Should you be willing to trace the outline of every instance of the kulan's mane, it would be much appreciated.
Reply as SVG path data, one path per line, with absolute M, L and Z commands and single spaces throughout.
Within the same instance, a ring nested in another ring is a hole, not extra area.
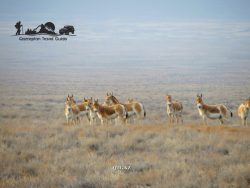
M 119 104 L 120 103 L 116 97 L 112 95 L 112 97 L 111 98 L 113 103 L 115 104 Z

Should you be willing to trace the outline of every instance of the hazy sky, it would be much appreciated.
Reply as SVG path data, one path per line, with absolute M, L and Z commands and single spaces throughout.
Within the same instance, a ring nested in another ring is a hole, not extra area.
M 30 0 L 0 0 L 0 86 L 15 83 L 22 84 L 27 82 L 27 72 L 29 81 L 37 78 L 41 81 L 50 79 L 53 83 L 54 75 L 69 75 L 62 78 L 62 83 L 70 83 L 74 89 L 74 78 L 84 84 L 78 75 L 92 73 L 93 79 L 98 72 L 108 72 L 114 80 L 121 81 L 120 73 L 126 78 L 126 71 L 134 70 L 139 77 L 154 81 L 155 85 L 168 81 L 183 82 L 187 79 L 193 83 L 200 83 L 201 79 L 204 83 L 210 76 L 211 71 L 220 77 L 220 86 L 227 83 L 228 78 L 237 75 L 242 76 L 242 80 L 249 81 L 250 59 L 250 0 L 125 0 L 84 0 L 70 1 L 42 0 L 38 1 Z M 72 24 L 75 28 L 77 36 L 68 37 L 67 42 L 45 41 L 34 42 L 28 41 L 20 41 L 18 36 L 13 36 L 16 31 L 14 25 L 18 20 L 22 21 L 25 30 L 35 28 L 40 24 L 50 21 L 56 25 L 56 32 L 65 25 Z M 105 79 L 98 83 L 105 84 Z M 68 92 L 66 87 L 64 92 Z M 175 72 L 181 73 L 176 75 Z
M 118 65 L 162 64 L 171 63 L 211 63 L 216 64 L 221 63 L 229 63 L 248 62 L 250 47 L 250 0 L 139 0 L 84 0 L 68 1 L 43 0 L 39 1 L 29 0 L 25 0 L 19 1 L 15 0 L 2 0 L 0 8 L 0 39 L 1 43 L 0 50 L 0 66 L 7 65 L 11 62 L 38 64 L 44 65 L 44 61 L 56 66 L 61 63 L 68 63 L 80 65 L 85 64 L 89 65 L 111 63 Z M 70 37 L 67 42 L 22 42 L 18 40 L 18 37 L 12 36 L 16 31 L 14 25 L 19 19 L 24 26 L 24 31 L 28 28 L 36 28 L 39 24 L 51 21 L 56 25 L 56 32 L 65 25 L 70 24 L 74 25 L 77 37 Z
M 113 20 L 130 21 L 155 21 L 178 20 L 250 20 L 250 0 L 76 0 L 72 1 L 68 0 L 67 1 L 57 0 L 41 0 L 43 1 L 25 0 L 20 1 L 14 0 L 1 0 L 0 13 L 0 18 L 2 21 L 15 20 L 32 21 L 53 19 L 58 21 L 63 19 L 63 20 L 101 21 Z

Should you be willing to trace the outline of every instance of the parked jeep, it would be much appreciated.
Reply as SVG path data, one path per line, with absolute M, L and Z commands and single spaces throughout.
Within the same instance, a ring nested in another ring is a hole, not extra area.
M 69 33 L 75 34 L 74 33 L 75 30 L 74 27 L 70 25 L 68 25 L 64 26 L 61 30 L 60 28 L 59 32 L 61 35 L 66 34 L 64 35 L 69 35 Z

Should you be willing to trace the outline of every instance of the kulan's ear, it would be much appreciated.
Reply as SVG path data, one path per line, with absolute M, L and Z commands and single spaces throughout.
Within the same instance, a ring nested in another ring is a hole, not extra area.
M 69 93 L 68 96 L 69 98 Z
M 201 96 L 202 99 L 202 92 L 200 96 Z

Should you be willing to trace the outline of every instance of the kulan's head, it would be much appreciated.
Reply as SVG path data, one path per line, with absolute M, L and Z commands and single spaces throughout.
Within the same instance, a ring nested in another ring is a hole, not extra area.
M 92 108 L 93 104 L 93 100 L 91 96 L 91 98 L 86 98 L 88 99 L 84 98 L 83 103 L 85 104 L 90 108 Z
M 131 98 L 130 97 L 127 101 L 127 103 L 131 103 L 135 102 L 135 100 Z
M 202 94 L 198 95 L 198 93 L 196 99 L 196 104 L 199 109 L 201 109 L 203 105 L 203 103 Z
M 86 98 L 84 97 L 83 103 L 92 103 L 93 101 L 92 97 L 90 98 Z
M 166 97 L 166 102 L 169 103 L 173 102 L 172 101 L 172 99 L 171 95 L 166 95 L 165 99 Z
M 93 111 L 98 112 L 99 108 L 99 104 L 98 99 L 96 100 L 94 100 L 92 107 Z
M 250 107 L 250 98 L 248 98 L 245 102 L 246 107 L 249 109 Z
M 76 101 L 74 99 L 73 93 L 70 97 L 69 93 L 66 99 L 66 102 L 74 104 L 76 104 Z
M 114 96 L 113 97 L 113 93 L 107 93 L 105 99 L 105 104 L 108 105 L 112 105 Z

